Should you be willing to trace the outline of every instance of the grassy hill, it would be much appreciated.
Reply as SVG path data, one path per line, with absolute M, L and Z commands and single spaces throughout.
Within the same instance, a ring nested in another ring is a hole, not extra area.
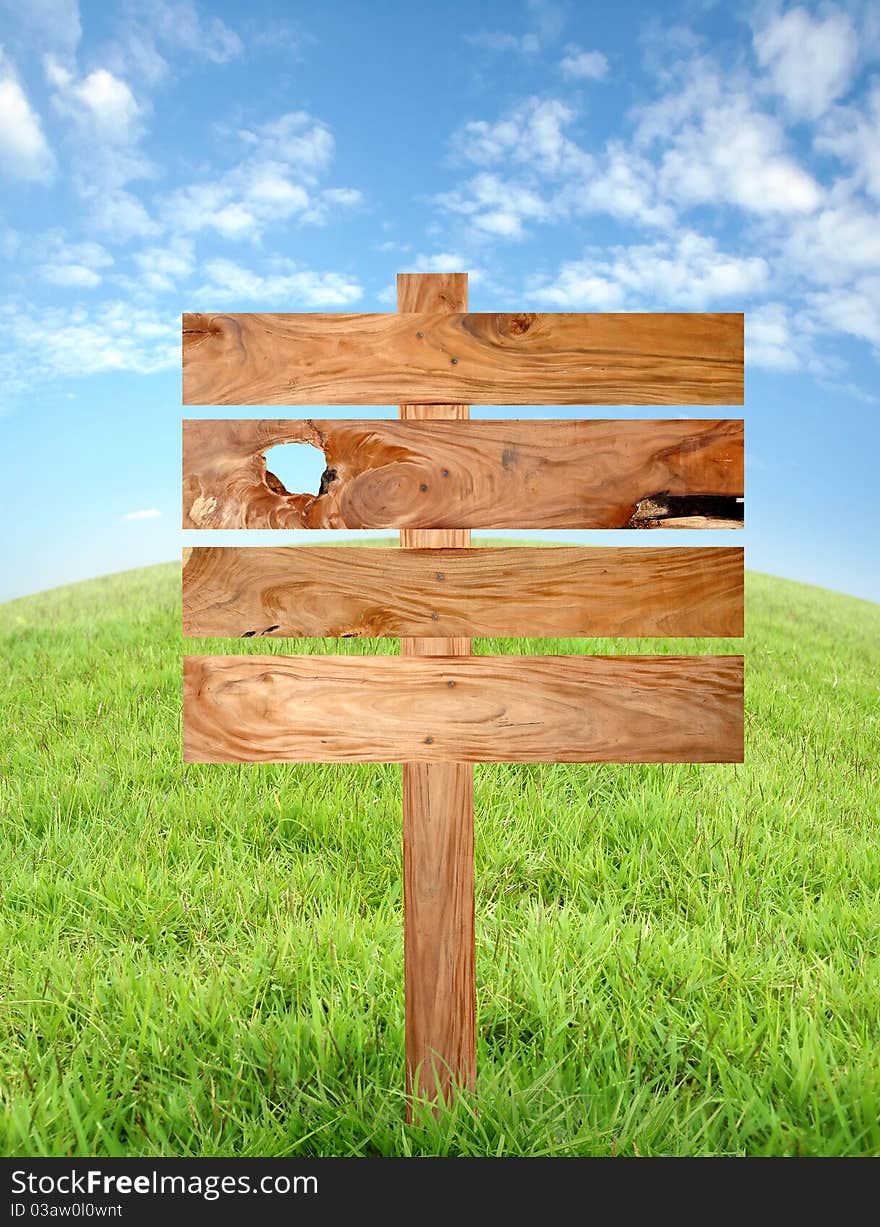
M 880 606 L 762 575 L 747 577 L 747 758 L 744 766 L 486 766 L 477 768 L 477 888 L 480 1112 L 464 1101 L 439 1123 L 403 1128 L 403 1010 L 399 767 L 183 766 L 180 757 L 179 567 L 170 564 L 85 583 L 0 606 L 3 879 L 0 906 L 0 1150 L 7 1154 L 844 1154 L 880 1153 L 880 860 L 876 848 L 880 822 Z M 739 641 L 477 641 L 476 651 L 739 651 Z M 396 643 L 251 641 L 189 644 L 192 651 L 396 651 Z

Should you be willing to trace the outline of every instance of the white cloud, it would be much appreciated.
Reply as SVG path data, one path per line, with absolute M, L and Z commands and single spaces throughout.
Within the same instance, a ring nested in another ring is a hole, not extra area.
M 138 103 L 127 83 L 105 68 L 98 68 L 83 77 L 50 56 L 43 60 L 47 79 L 53 91 L 52 101 L 56 112 L 71 122 L 71 178 L 74 189 L 80 198 L 87 202 L 93 228 L 112 242 L 125 242 L 135 237 L 142 238 L 159 232 L 156 223 L 148 214 L 142 202 L 127 189 L 132 181 L 152 178 L 160 172 L 140 147 L 149 105 Z
M 354 207 L 363 202 L 363 195 L 360 190 L 352 188 L 332 188 L 321 191 L 321 200 L 331 205 L 338 205 L 344 207 Z
M 244 50 L 240 36 L 218 16 L 204 16 L 192 0 L 151 0 L 150 4 L 129 5 L 124 9 L 118 33 L 109 50 L 109 61 L 122 74 L 132 73 L 153 86 L 171 73 L 169 58 L 176 61 L 175 69 L 178 73 L 191 63 L 208 63 L 223 65 L 241 56 Z
M 96 193 L 91 196 L 91 221 L 95 229 L 106 236 L 108 242 L 125 243 L 136 238 L 148 238 L 157 235 L 162 228 L 151 218 L 141 201 L 130 192 L 122 190 Z
M 841 284 L 867 270 L 880 270 L 880 211 L 870 208 L 860 199 L 838 193 L 827 207 L 807 218 L 797 219 L 783 235 L 781 245 L 786 264 L 811 281 L 826 284 Z
M 453 155 L 483 166 L 504 162 L 527 167 L 540 174 L 552 176 L 584 168 L 585 155 L 576 142 L 566 135 L 565 129 L 575 117 L 574 111 L 560 100 L 531 97 L 496 122 L 474 121 L 465 124 L 452 141 Z
M 221 66 L 242 55 L 244 48 L 239 35 L 217 16 L 203 17 L 193 0 L 151 0 L 151 4 L 146 7 L 147 18 L 155 31 L 157 37 L 170 47 Z
M 467 36 L 467 42 L 474 46 L 483 47 L 493 52 L 522 54 L 530 56 L 536 54 L 540 49 L 540 38 L 534 33 L 530 32 L 520 36 L 509 32 L 501 31 L 487 31 Z
M 825 8 L 820 16 L 770 17 L 754 38 L 766 71 L 761 79 L 741 62 L 724 66 L 702 52 L 696 39 L 675 38 L 655 63 L 657 96 L 631 112 L 632 131 L 592 145 L 579 134 L 580 115 L 571 100 L 528 98 L 494 118 L 470 119 L 452 138 L 453 163 L 477 167 L 435 199 L 445 218 L 430 231 L 439 252 L 484 251 L 488 240 L 522 240 L 533 227 L 569 224 L 592 213 L 606 213 L 622 225 L 651 227 L 650 240 L 589 247 L 581 257 L 561 262 L 556 274 L 534 278 L 525 290 L 540 303 L 563 309 L 710 309 L 715 306 L 746 310 L 749 363 L 777 370 L 805 369 L 821 380 L 846 368 L 825 342 L 833 334 L 848 335 L 880 348 L 880 165 L 880 79 L 856 100 L 839 105 L 852 81 L 856 61 L 851 39 L 854 19 Z M 823 38 L 829 38 L 829 60 L 816 70 L 817 98 L 809 101 L 792 75 L 798 35 L 805 39 L 804 63 L 813 65 Z M 804 117 L 816 118 L 812 150 L 793 143 L 791 124 Z M 837 178 L 812 156 L 813 152 L 838 158 Z M 774 110 L 773 91 L 783 94 L 785 105 Z M 580 48 L 567 48 L 572 70 Z
M 462 191 L 448 193 L 438 197 L 438 202 L 447 210 L 467 217 L 476 230 L 486 235 L 508 238 L 521 238 L 524 233 L 524 221 L 547 221 L 552 213 L 552 206 L 538 194 L 523 184 L 488 173 L 482 173 L 468 181 Z
M 0 49 L 0 168 L 11 177 L 26 181 L 46 183 L 52 179 L 56 162 L 45 137 L 40 119 L 32 107 L 14 69 Z
M 785 149 L 785 133 L 776 119 L 752 106 L 747 90 L 721 78 L 705 64 L 696 67 L 689 84 L 681 90 L 673 88 L 664 98 L 641 109 L 636 139 L 643 149 L 659 148 L 659 188 L 669 201 L 683 208 L 704 204 L 729 204 L 757 214 L 806 213 L 818 206 L 823 195 L 818 184 Z
M 49 49 L 65 62 L 72 62 L 82 34 L 78 0 L 7 0 L 3 0 L 1 7 L 7 8 L 23 35 L 28 45 Z
M 396 240 L 386 240 L 374 244 L 373 249 L 381 253 L 398 252 L 406 252 L 410 250 L 410 245 Z
M 255 158 L 266 161 L 275 161 L 295 167 L 300 178 L 307 183 L 315 183 L 320 175 L 329 169 L 335 152 L 335 142 L 328 126 L 305 111 L 283 113 L 278 119 L 251 129 L 241 129 L 238 134 L 242 141 L 253 149 Z
M 852 106 L 835 108 L 826 118 L 815 139 L 815 147 L 821 152 L 831 154 L 849 164 L 855 185 L 863 189 L 876 199 L 880 199 L 880 81 L 875 81 L 869 92 L 863 108 Z
M 484 168 L 483 172 L 435 198 L 446 212 L 468 218 L 473 236 L 522 239 L 531 223 L 550 223 L 597 211 L 652 227 L 674 225 L 677 212 L 706 204 L 729 204 L 757 214 L 802 214 L 817 208 L 823 196 L 819 185 L 786 151 L 784 130 L 775 118 L 753 108 L 744 84 L 724 82 L 710 61 L 699 61 L 690 74 L 679 64 L 664 95 L 636 113 L 635 140 L 611 139 L 595 152 L 582 146 L 571 133 L 577 115 L 570 105 L 554 99 L 529 98 L 494 121 L 477 120 L 464 124 L 452 141 L 453 156 Z
M 43 265 L 39 270 L 43 279 L 49 283 L 60 287 L 77 288 L 94 288 L 101 284 L 103 279 L 100 274 L 84 265 L 72 263 L 60 265 Z
M 473 272 L 469 258 L 455 251 L 439 251 L 434 253 L 418 254 L 412 262 L 412 269 L 416 272 L 447 273 L 456 272 Z
M 318 40 L 303 27 L 296 18 L 292 20 L 271 17 L 262 13 L 258 28 L 251 26 L 247 32 L 247 44 L 250 51 L 266 52 L 281 57 L 288 66 L 303 59 L 305 48 L 315 45 Z
M 378 305 L 386 307 L 391 310 L 396 309 L 397 295 L 397 290 L 396 283 L 393 282 L 388 284 L 374 294 L 374 300 Z
M 671 226 L 675 219 L 675 210 L 658 198 L 656 170 L 650 161 L 620 141 L 610 141 L 593 169 L 587 175 L 584 181 L 573 184 L 570 196 L 570 206 L 573 212 L 603 212 L 621 219 L 631 219 L 650 226 Z
M 292 310 L 313 307 L 344 307 L 357 302 L 364 294 L 361 285 L 353 279 L 339 273 L 299 269 L 290 261 L 280 261 L 277 271 L 262 273 L 244 267 L 228 259 L 214 259 L 203 265 L 207 281 L 197 292 L 197 299 L 213 310 L 232 309 L 241 304 L 285 305 Z
M 560 37 L 568 16 L 568 4 L 563 0 L 526 0 L 525 7 L 536 27 L 536 32 L 542 43 L 549 43 Z
M 170 292 L 176 288 L 179 283 L 189 277 L 195 266 L 194 243 L 185 237 L 178 237 L 171 240 L 165 245 L 144 248 L 134 254 L 133 261 L 138 271 L 137 288 L 154 293 Z
M 580 80 L 584 79 L 601 80 L 607 75 L 608 63 L 606 56 L 597 50 L 583 51 L 575 47 L 570 47 L 560 63 L 560 70 L 565 77 Z
M 459 157 L 489 168 L 452 191 L 435 198 L 445 211 L 469 218 L 475 234 L 510 239 L 522 239 L 529 224 L 554 222 L 590 212 L 601 212 L 651 226 L 669 226 L 674 220 L 674 210 L 658 197 L 657 168 L 644 154 L 620 141 L 610 141 L 595 155 L 582 148 L 566 131 L 576 116 L 571 107 L 557 100 L 531 98 L 495 122 L 473 121 L 462 127 L 452 145 Z
M 21 232 L 9 226 L 0 223 L 0 257 L 8 261 L 16 259 L 22 249 L 24 237 Z
M 533 57 L 546 45 L 558 39 L 565 23 L 567 5 L 556 0 L 525 0 L 525 7 L 532 28 L 521 34 L 498 30 L 485 31 L 465 36 L 468 43 L 502 54 L 519 54 Z
M 733 299 L 735 305 L 741 305 L 746 298 L 765 289 L 769 274 L 767 262 L 758 256 L 741 257 L 722 252 L 712 238 L 688 230 L 673 240 L 591 251 L 584 259 L 564 263 L 554 282 L 536 285 L 530 292 L 537 301 L 563 309 L 635 309 L 677 307 L 693 310 L 706 308 Z
M 466 123 L 452 140 L 453 156 L 458 160 L 471 162 L 485 169 L 455 189 L 434 198 L 446 212 L 466 217 L 476 236 L 511 239 L 523 238 L 528 223 L 554 220 L 569 213 L 575 194 L 572 185 L 582 185 L 594 162 L 565 131 L 574 118 L 573 109 L 558 100 L 532 97 L 494 122 L 480 120 Z M 504 174 L 494 168 L 503 166 Z
M 808 303 L 821 327 L 845 333 L 880 348 L 880 275 L 860 277 L 852 286 L 814 293 L 809 296 Z
M 70 243 L 62 232 L 53 232 L 43 238 L 43 243 L 48 249 L 49 259 L 37 268 L 43 281 L 60 287 L 92 289 L 101 284 L 104 277 L 100 271 L 113 264 L 113 258 L 97 243 Z
M 3 373 L 13 388 L 30 388 L 38 379 L 72 378 L 110 371 L 127 371 L 143 374 L 180 366 L 180 322 L 178 313 L 160 313 L 150 308 L 138 307 L 127 301 L 115 300 L 90 308 L 82 306 L 41 308 L 30 304 L 7 301 L 0 309 L 0 321 L 8 344 Z
M 126 513 L 120 518 L 124 521 L 139 521 L 155 519 L 161 517 L 161 511 L 155 508 L 149 508 Z
M 550 283 L 538 284 L 530 290 L 530 297 L 540 303 L 553 308 L 564 310 L 580 309 L 613 310 L 623 309 L 625 298 L 624 288 L 603 272 L 608 268 L 598 255 L 592 259 L 565 262 L 562 266 L 555 280 Z
M 133 128 L 140 113 L 140 108 L 127 84 L 105 69 L 97 69 L 89 74 L 78 84 L 72 87 L 72 95 L 80 101 L 90 114 L 95 130 L 99 136 L 113 142 L 123 142 L 129 139 Z
M 774 16 L 754 31 L 754 49 L 759 64 L 766 69 L 770 88 L 781 96 L 790 113 L 796 118 L 814 120 L 821 116 L 835 100 L 845 93 L 851 83 L 858 55 L 858 41 L 850 18 L 846 13 L 832 11 L 824 18 L 814 17 L 801 6 Z
M 136 138 L 142 112 L 129 87 L 123 80 L 104 68 L 95 69 L 82 79 L 77 79 L 73 72 L 52 57 L 46 57 L 45 68 L 47 79 L 55 91 L 53 101 L 59 113 L 68 115 L 92 138 L 112 144 L 125 144 Z
M 359 190 L 349 187 L 318 188 L 318 183 L 332 163 L 335 147 L 332 134 L 325 124 L 304 112 L 292 112 L 254 129 L 239 130 L 233 137 L 245 148 L 244 156 L 216 178 L 177 189 L 164 200 L 162 211 L 168 226 L 193 233 L 213 229 L 226 239 L 256 241 L 268 226 L 295 216 L 302 223 L 323 224 L 333 212 L 356 206 L 363 199 Z
M 248 186 L 248 194 L 251 199 L 259 203 L 264 203 L 280 212 L 282 216 L 288 213 L 301 211 L 308 206 L 309 199 L 307 191 L 299 184 L 292 183 L 285 177 L 283 164 L 268 163 L 258 170 Z
M 354 208 L 363 201 L 363 195 L 359 190 L 351 188 L 329 188 L 313 194 L 310 205 L 301 215 L 301 221 L 316 225 L 325 225 L 330 219 L 334 212 Z
M 79 141 L 79 156 L 75 166 L 75 182 L 81 196 L 98 204 L 100 197 L 126 191 L 131 181 L 155 179 L 161 174 L 161 170 L 135 145 L 102 145 L 88 139 Z
M 757 366 L 782 371 L 796 370 L 801 364 L 797 343 L 797 336 L 788 308 L 779 302 L 763 305 L 746 313 L 745 322 L 745 355 L 746 367 Z
M 164 201 L 163 213 L 166 224 L 173 229 L 191 232 L 213 229 L 225 238 L 258 237 L 255 215 L 245 208 L 243 204 L 232 199 L 234 189 L 231 184 L 220 181 L 189 186 L 175 191 Z

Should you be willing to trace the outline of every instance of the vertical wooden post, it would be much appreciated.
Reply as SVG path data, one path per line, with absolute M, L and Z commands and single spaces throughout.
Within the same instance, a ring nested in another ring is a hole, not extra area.
M 412 1095 L 449 1102 L 457 1087 L 474 1088 L 476 1077 L 476 1037 L 474 928 L 473 766 L 465 763 L 404 764 L 403 769 L 403 809 L 407 1120 L 412 1121 Z M 467 274 L 399 274 L 398 279 L 398 312 L 458 312 L 467 310 Z M 470 530 L 401 530 L 400 546 L 420 548 L 469 547 Z M 402 655 L 469 655 L 470 639 L 429 637 L 401 639 Z M 469 418 L 468 405 L 412 404 L 399 406 L 403 419 Z

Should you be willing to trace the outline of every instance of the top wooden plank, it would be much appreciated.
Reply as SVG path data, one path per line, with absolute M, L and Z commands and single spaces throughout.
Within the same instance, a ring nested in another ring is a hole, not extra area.
M 742 314 L 408 313 L 390 314 L 184 314 L 183 319 L 183 402 L 187 404 L 285 405 L 304 404 L 690 404 L 743 404 L 743 318 Z

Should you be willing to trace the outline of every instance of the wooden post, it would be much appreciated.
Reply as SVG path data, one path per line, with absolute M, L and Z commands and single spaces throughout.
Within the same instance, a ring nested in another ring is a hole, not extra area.
M 413 1121 L 413 1096 L 449 1102 L 458 1086 L 474 1089 L 476 1077 L 476 1020 L 475 997 L 473 803 L 473 765 L 468 763 L 408 763 L 403 764 L 403 816 L 407 1120 Z M 398 312 L 462 312 L 467 310 L 467 274 L 400 274 L 398 280 Z M 470 530 L 402 529 L 400 546 L 414 548 L 469 547 Z M 469 638 L 422 637 L 401 639 L 401 655 L 470 655 Z M 469 418 L 469 406 L 460 404 L 401 404 L 401 419 Z

